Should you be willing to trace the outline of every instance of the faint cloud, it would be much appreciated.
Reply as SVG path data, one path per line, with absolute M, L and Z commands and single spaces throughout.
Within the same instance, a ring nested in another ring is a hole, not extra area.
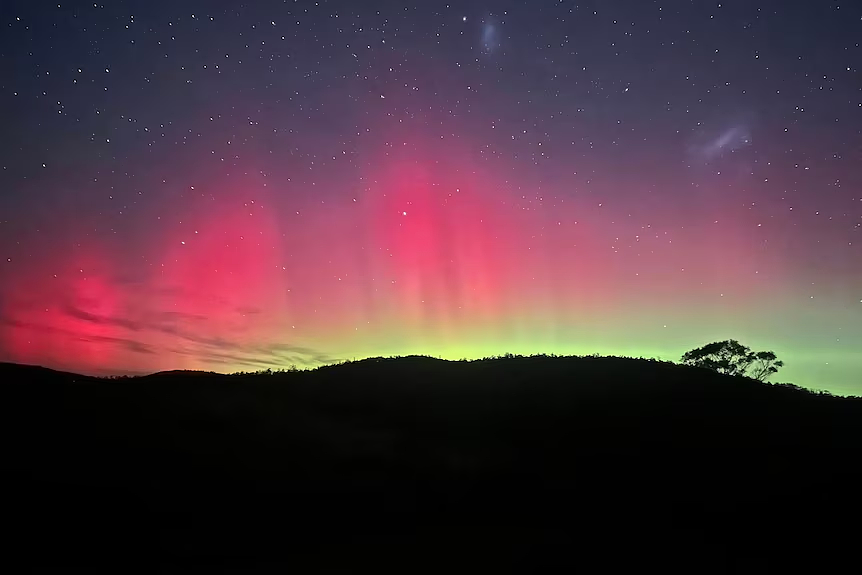
M 43 324 L 28 322 L 24 322 L 6 317 L 0 317 L 0 324 L 20 329 L 24 329 L 39 332 L 57 334 L 80 341 L 109 343 L 119 345 L 131 351 L 139 353 L 152 354 L 158 353 L 153 347 L 140 341 L 130 339 L 96 335 L 81 334 L 72 330 L 65 329 Z
M 132 278 L 119 278 L 116 283 L 134 286 L 123 308 L 113 313 L 95 312 L 99 302 L 75 297 L 69 294 L 56 294 L 49 301 L 44 298 L 36 298 L 26 306 L 16 305 L 0 317 L 0 324 L 10 328 L 53 334 L 59 338 L 115 346 L 134 353 L 165 356 L 174 353 L 195 359 L 203 365 L 212 364 L 255 367 L 260 369 L 284 367 L 290 365 L 309 367 L 337 361 L 323 351 L 304 346 L 280 342 L 254 341 L 254 322 L 259 318 L 264 320 L 265 310 L 252 305 L 225 305 L 223 309 L 247 316 L 256 316 L 243 320 L 232 314 L 227 314 L 239 323 L 233 326 L 222 323 L 215 324 L 205 315 L 173 310 L 161 310 L 151 304 L 166 293 L 189 295 L 185 290 L 166 288 L 149 289 Z M 63 322 L 62 317 L 97 326 L 110 326 L 109 335 L 94 334 L 82 324 Z M 61 312 L 63 317 L 40 315 L 35 312 L 50 307 Z
M 95 341 L 107 343 L 112 343 L 123 347 L 132 352 L 147 354 L 155 354 L 157 353 L 152 346 L 139 341 L 122 338 L 103 336 L 97 336 L 91 335 L 78 337 L 79 340 L 84 341 Z
M 90 313 L 71 304 L 65 304 L 62 309 L 65 313 L 71 317 L 92 323 L 99 324 L 113 325 L 134 331 L 139 331 L 143 328 L 140 323 L 124 318 L 104 316 Z
M 237 312 L 244 315 L 252 315 L 261 314 L 262 310 L 258 308 L 252 307 L 245 307 L 241 306 L 236 308 Z

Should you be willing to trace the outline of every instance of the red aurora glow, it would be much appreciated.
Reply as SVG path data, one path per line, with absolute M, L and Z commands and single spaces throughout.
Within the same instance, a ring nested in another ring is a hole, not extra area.
M 312 365 L 349 356 L 353 350 L 380 355 L 395 350 L 467 350 L 494 336 L 521 343 L 571 341 L 570 325 L 586 344 L 608 321 L 623 321 L 632 306 L 645 301 L 673 301 L 683 284 L 690 298 L 704 282 L 735 281 L 737 288 L 756 284 L 736 281 L 740 268 L 757 267 L 756 256 L 744 249 L 750 238 L 738 237 L 740 246 L 716 243 L 709 229 L 692 229 L 685 238 L 667 238 L 647 229 L 626 239 L 615 238 L 618 214 L 582 201 L 536 206 L 510 183 L 484 173 L 464 155 L 445 154 L 449 161 L 442 164 L 440 149 L 419 153 L 385 154 L 361 175 L 361 189 L 349 200 L 288 203 L 277 185 L 245 178 L 194 186 L 159 217 L 160 234 L 123 249 L 104 238 L 99 242 L 80 229 L 71 247 L 47 246 L 49 256 L 3 286 L 1 339 L 9 359 L 89 372 L 145 371 L 179 368 L 231 370 L 295 364 Z M 708 265 L 683 275 L 673 270 L 690 249 L 701 250 Z M 652 246 L 661 241 L 678 241 L 678 251 L 664 249 L 662 261 L 651 256 Z M 545 325 L 545 335 L 535 333 L 537 324 Z

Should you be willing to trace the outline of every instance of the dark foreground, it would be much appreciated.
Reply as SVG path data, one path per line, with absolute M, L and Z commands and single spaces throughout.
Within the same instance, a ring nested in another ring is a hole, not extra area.
M 693 573 L 755 573 L 793 571 L 835 572 L 858 563 L 862 518 L 862 400 L 837 398 L 657 362 L 609 358 L 538 358 L 460 363 L 421 358 L 370 360 L 308 372 L 247 376 L 169 374 L 110 381 L 0 363 L 5 539 L 13 572 L 56 572 L 57 568 L 118 573 L 209 573 L 492 572 L 545 573 L 574 568 L 605 572 L 631 568 Z

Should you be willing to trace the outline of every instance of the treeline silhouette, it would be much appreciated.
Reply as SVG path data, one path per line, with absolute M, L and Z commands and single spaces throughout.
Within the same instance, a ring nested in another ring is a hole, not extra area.
M 853 555 L 859 532 L 862 401 L 665 361 L 615 357 L 506 356 L 473 361 L 447 361 L 421 356 L 364 359 L 308 370 L 293 369 L 229 375 L 175 371 L 137 377 L 104 379 L 1 363 L 4 478 L 10 481 L 7 520 L 15 525 L 14 548 L 24 550 L 33 565 L 97 565 L 120 572 L 256 572 L 294 567 L 305 572 L 435 572 L 445 569 L 540 573 L 574 567 L 610 571 L 632 567 L 691 572 L 757 572 L 806 567 L 823 572 Z

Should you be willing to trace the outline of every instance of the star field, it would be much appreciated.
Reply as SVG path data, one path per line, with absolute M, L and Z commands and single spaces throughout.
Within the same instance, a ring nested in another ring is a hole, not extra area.
M 734 338 L 755 349 L 773 349 L 787 365 L 774 379 L 841 393 L 862 393 L 862 5 L 832 1 L 471 1 L 457 2 L 330 1 L 53 3 L 13 0 L 0 7 L 0 97 L 4 130 L 0 155 L 0 359 L 93 373 L 136 373 L 179 368 L 230 371 L 324 363 L 368 356 L 420 353 L 453 359 L 502 353 L 615 354 L 673 359 L 707 342 Z

